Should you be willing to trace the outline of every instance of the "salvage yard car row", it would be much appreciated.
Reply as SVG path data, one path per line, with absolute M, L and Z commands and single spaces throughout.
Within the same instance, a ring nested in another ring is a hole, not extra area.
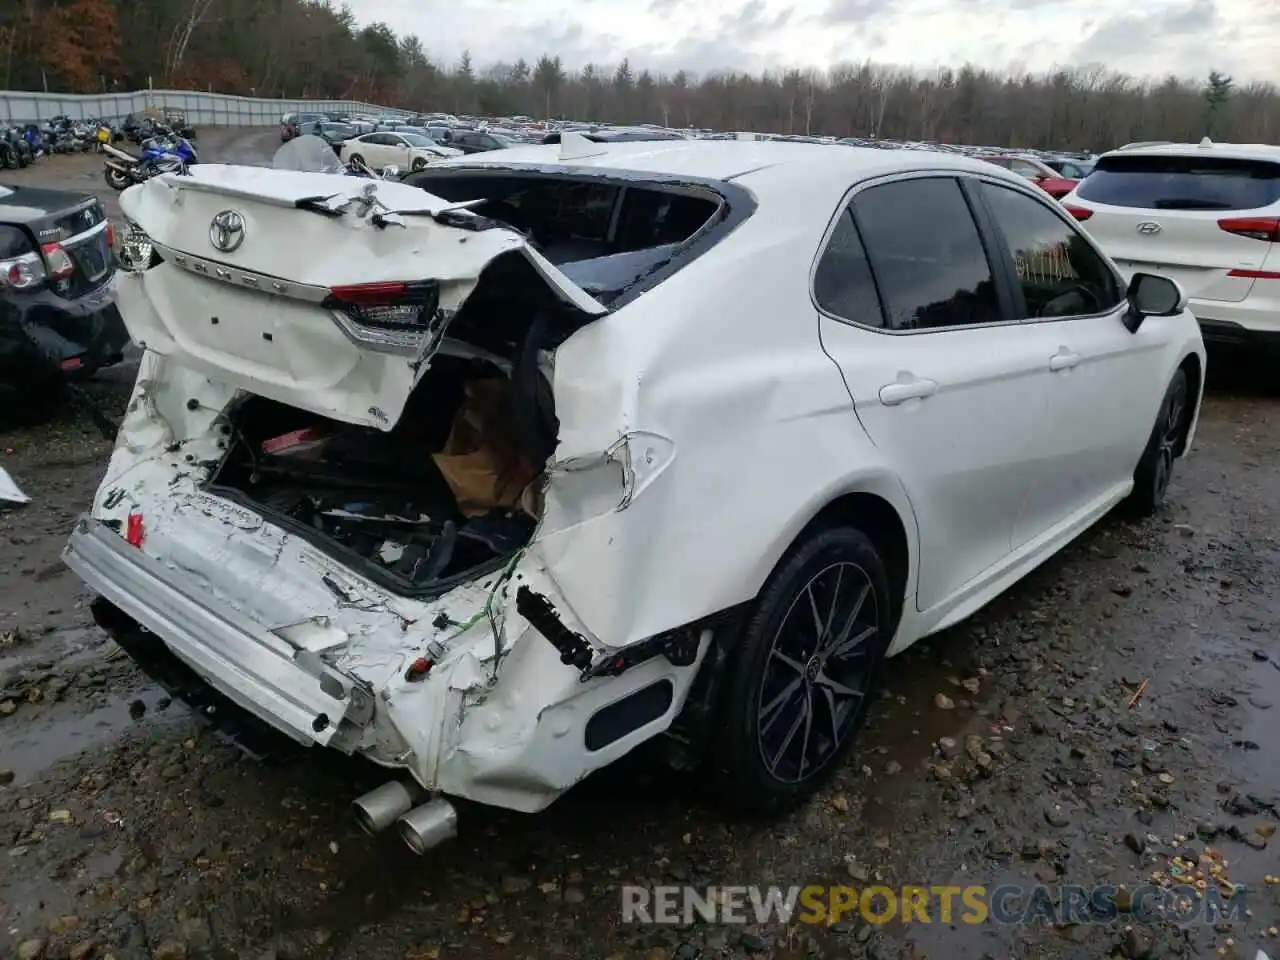
M 1261 148 L 1167 144 L 1111 153 L 1060 202 L 1019 173 L 961 154 L 738 140 L 617 141 L 562 130 L 556 142 L 436 160 L 395 183 L 290 169 L 203 165 L 129 189 L 120 197 L 136 258 L 115 279 L 125 324 L 145 355 L 114 453 L 90 511 L 73 530 L 64 559 L 95 592 L 95 620 L 161 682 L 303 745 L 368 756 L 396 776 L 355 804 L 368 831 L 395 827 L 418 853 L 454 835 L 456 797 L 523 811 L 541 810 L 588 774 L 653 739 L 701 770 L 731 805 L 776 813 L 805 800 L 831 776 L 851 748 L 887 657 L 969 616 L 1120 504 L 1143 516 L 1156 512 L 1194 436 L 1207 363 L 1198 312 L 1220 323 L 1277 316 L 1264 295 L 1221 298 L 1223 286 L 1267 279 L 1280 162 Z M 300 158 L 305 132 L 280 151 Z

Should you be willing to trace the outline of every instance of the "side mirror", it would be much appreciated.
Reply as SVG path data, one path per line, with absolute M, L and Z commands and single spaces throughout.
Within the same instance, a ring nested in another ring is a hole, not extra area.
M 1175 316 L 1186 308 L 1187 297 L 1178 284 L 1169 278 L 1149 273 L 1134 273 L 1127 289 L 1128 310 L 1125 321 L 1126 327 L 1135 333 L 1147 317 Z

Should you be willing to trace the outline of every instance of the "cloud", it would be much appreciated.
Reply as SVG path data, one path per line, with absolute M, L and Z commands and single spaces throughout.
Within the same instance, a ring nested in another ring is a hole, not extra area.
M 824 22 L 833 25 L 861 24 L 884 16 L 894 8 L 895 0 L 831 0 L 820 19 Z
M 1125 57 L 1133 52 L 1136 46 L 1167 48 L 1170 41 L 1188 37 L 1204 38 L 1212 34 L 1221 25 L 1215 0 L 1190 0 L 1173 7 L 1155 7 L 1139 14 L 1125 14 L 1102 21 L 1078 46 L 1071 59 L 1077 62 L 1098 62 L 1106 64 Z
M 1014 63 L 1034 72 L 1066 65 L 1101 64 L 1116 71 L 1159 76 L 1171 71 L 1201 77 L 1211 68 L 1223 69 L 1242 83 L 1252 80 L 1280 81 L 1280 58 L 1275 55 L 1280 8 L 1274 0 L 1155 0 L 1121 6 L 1110 0 L 565 0 L 347 0 L 358 22 L 385 21 L 399 33 L 416 33 L 433 58 L 450 65 L 467 49 L 478 67 L 495 61 L 535 60 L 543 53 L 559 55 L 567 68 L 576 70 L 588 62 L 607 66 L 628 57 L 634 69 L 670 73 L 680 69 L 703 74 L 717 70 L 753 71 L 793 67 L 827 69 L 837 62 L 871 60 L 888 65 L 928 69 L 972 63 L 998 70 Z

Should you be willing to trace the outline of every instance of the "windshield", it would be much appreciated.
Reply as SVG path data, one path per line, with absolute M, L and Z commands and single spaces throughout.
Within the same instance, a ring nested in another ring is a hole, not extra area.
M 308 134 L 293 139 L 278 149 L 273 157 L 272 164 L 273 169 L 342 174 L 345 169 L 329 144 L 323 138 Z

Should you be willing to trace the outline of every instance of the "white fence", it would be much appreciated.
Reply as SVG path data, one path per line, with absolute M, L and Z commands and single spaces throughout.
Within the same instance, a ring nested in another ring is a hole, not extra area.
M 139 115 L 148 108 L 171 109 L 183 112 L 190 124 L 197 126 L 269 126 L 279 124 L 283 115 L 290 112 L 351 113 L 382 115 L 404 115 L 404 111 L 361 102 L 336 100 L 292 100 L 255 98 L 191 91 L 149 90 L 126 93 L 80 95 L 14 91 L 0 91 L 0 121 L 43 121 L 62 114 L 77 119 L 119 120 L 130 114 Z

